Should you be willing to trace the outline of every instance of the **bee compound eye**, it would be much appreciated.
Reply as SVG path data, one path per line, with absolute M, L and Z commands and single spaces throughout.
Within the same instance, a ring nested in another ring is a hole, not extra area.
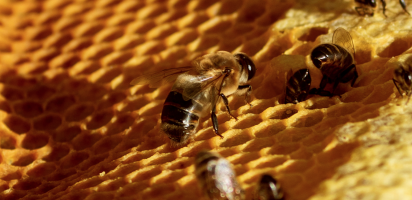
M 246 69 L 248 73 L 248 80 L 252 79 L 254 76 L 256 72 L 256 68 L 254 62 L 247 56 L 243 54 L 239 53 L 234 55 L 240 65 L 244 68 L 242 69 Z

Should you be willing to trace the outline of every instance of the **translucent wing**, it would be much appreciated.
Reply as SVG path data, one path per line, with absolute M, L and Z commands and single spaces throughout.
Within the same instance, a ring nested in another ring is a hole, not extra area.
M 334 32 L 332 40 L 332 43 L 335 44 L 339 45 L 343 47 L 349 51 L 353 56 L 355 55 L 355 51 L 354 46 L 350 33 L 343 28 L 339 27 Z
M 160 71 L 144 74 L 143 75 L 138 77 L 131 81 L 130 85 L 144 85 L 149 84 L 149 87 L 154 88 L 161 86 L 163 82 L 172 82 L 181 74 L 186 73 L 192 70 L 194 68 L 190 66 L 186 66 L 188 67 L 182 67 L 166 69 Z
M 222 82 L 225 76 L 219 69 L 218 71 L 212 72 L 207 73 L 199 75 L 193 75 L 189 73 L 185 76 L 181 77 L 177 80 L 173 89 L 183 94 L 183 99 L 185 100 L 192 99 L 196 99 L 204 97 L 208 99 L 213 103 L 219 94 Z

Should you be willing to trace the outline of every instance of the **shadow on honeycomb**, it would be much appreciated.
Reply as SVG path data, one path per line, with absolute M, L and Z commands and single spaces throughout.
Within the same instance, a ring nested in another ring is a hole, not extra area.
M 386 106 L 396 97 L 392 77 L 393 69 L 406 53 L 411 53 L 412 36 L 406 31 L 399 31 L 399 20 L 389 23 L 389 19 L 362 18 L 349 11 L 351 4 L 346 1 L 340 4 L 336 0 L 318 6 L 301 1 L 203 0 L 138 1 L 124 0 L 78 1 L 14 1 L 2 0 L 0 4 L 0 122 L 0 168 L 0 198 L 5 199 L 189 199 L 200 199 L 202 195 L 194 175 L 193 159 L 197 152 L 206 149 L 217 151 L 232 163 L 240 182 L 246 191 L 247 199 L 251 199 L 257 182 L 263 173 L 273 174 L 279 181 L 288 199 L 307 199 L 316 194 L 320 185 L 331 177 L 352 158 L 352 153 L 364 145 L 360 140 L 337 134 L 344 125 L 361 122 L 380 116 L 380 108 Z M 198 133 L 189 144 L 180 148 L 170 147 L 167 137 L 159 132 L 160 112 L 171 85 L 154 89 L 147 86 L 129 86 L 130 81 L 148 70 L 187 65 L 197 56 L 218 50 L 247 53 L 255 60 L 258 71 L 251 83 L 253 87 L 253 108 L 246 105 L 241 97 L 230 97 L 230 106 L 238 120 L 231 119 L 220 104 L 218 116 L 219 127 L 224 139 L 215 136 L 209 118 L 204 118 L 200 123 Z M 321 76 L 307 57 L 313 47 L 330 39 L 332 31 L 339 26 L 345 27 L 352 35 L 356 50 L 357 69 L 360 75 L 353 89 L 345 84 L 337 88 L 342 98 L 313 96 L 308 100 L 298 104 L 283 104 L 285 75 L 290 69 L 309 68 L 314 78 L 313 85 L 319 84 Z M 375 33 L 383 26 L 387 30 L 383 33 Z M 359 129 L 359 135 L 367 130 Z

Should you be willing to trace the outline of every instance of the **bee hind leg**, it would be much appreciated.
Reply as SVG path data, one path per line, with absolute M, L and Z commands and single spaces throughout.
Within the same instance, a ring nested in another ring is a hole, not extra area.
M 231 114 L 231 112 L 228 104 L 228 100 L 225 95 L 221 93 L 220 95 L 222 98 L 225 105 L 230 116 L 233 117 L 237 122 L 237 118 Z
M 215 105 L 212 109 L 212 113 L 211 116 L 213 128 L 215 132 L 215 134 L 221 137 L 222 140 L 223 138 L 223 137 L 218 131 L 218 123 L 216 113 L 216 108 Z
M 245 101 L 250 107 L 254 106 L 250 103 L 250 95 L 252 90 L 252 86 L 250 85 L 240 85 L 238 88 L 239 91 L 243 91 L 246 90 L 245 95 Z
M 406 4 L 404 0 L 399 0 L 399 2 L 401 5 L 404 11 L 409 15 L 411 15 L 406 8 Z

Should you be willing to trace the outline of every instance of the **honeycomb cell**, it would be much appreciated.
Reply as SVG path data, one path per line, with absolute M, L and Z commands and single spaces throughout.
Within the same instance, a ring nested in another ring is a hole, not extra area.
M 57 170 L 49 176 L 47 178 L 48 181 L 57 181 L 62 180 L 71 176 L 75 174 L 76 174 L 76 170 L 74 169 L 61 169 Z
M 39 26 L 37 27 L 31 28 L 31 29 L 27 31 L 27 35 L 26 36 L 27 40 L 35 41 L 36 40 L 41 40 L 46 38 L 52 34 L 52 31 L 50 27 L 46 26 Z
M 83 132 L 83 133 L 74 138 L 72 142 L 74 150 L 82 150 L 91 147 L 91 146 L 102 138 L 102 136 L 98 134 L 91 134 L 87 132 Z
M 12 112 L 11 107 L 7 101 L 0 101 L 0 110 L 4 111 L 5 112 L 10 113 Z
M 138 19 L 141 20 L 152 18 L 153 18 L 163 13 L 167 12 L 167 7 L 163 4 L 151 4 L 145 7 L 140 9 L 137 15 Z
M 37 102 L 33 101 L 21 101 L 23 102 L 19 102 L 13 105 L 14 111 L 21 116 L 26 118 L 30 118 L 35 117 L 43 113 L 43 109 L 41 104 Z
M 33 162 L 36 158 L 36 156 L 32 154 L 28 154 L 24 155 L 20 155 L 20 157 L 17 157 L 13 159 L 16 160 L 12 162 L 11 165 L 16 166 L 17 166 L 21 167 L 26 166 L 32 163 L 33 163 Z
M 43 157 L 43 160 L 49 162 L 58 161 L 65 156 L 70 152 L 70 148 L 68 146 L 62 145 L 54 145 L 52 149 L 49 154 Z
M 76 38 L 86 37 L 95 35 L 96 33 L 100 31 L 104 28 L 102 24 L 95 22 L 90 22 L 86 24 L 85 23 L 81 24 L 73 33 Z
M 64 69 L 70 68 L 80 61 L 80 59 L 76 54 L 72 54 L 68 53 L 67 54 L 61 55 L 54 58 L 50 63 L 50 67 L 53 68 L 61 68 L 59 67 L 66 68 Z
M 93 113 L 95 109 L 93 105 L 81 103 L 74 106 L 67 110 L 65 118 L 65 120 L 70 122 L 73 121 L 79 121 L 85 119 L 85 118 Z
M 318 36 L 327 34 L 329 30 L 329 28 L 323 27 L 311 27 L 311 28 L 304 30 L 300 34 L 300 36 L 298 36 L 298 40 L 305 41 L 309 41 L 314 42 L 318 37 Z
M 324 117 L 324 116 L 323 112 L 319 111 L 314 111 L 316 112 L 310 112 L 308 113 L 304 116 L 296 118 L 296 119 L 295 123 L 291 124 L 291 126 L 296 127 L 310 127 L 320 122 L 321 122 Z
M 72 140 L 75 137 L 82 132 L 81 128 L 79 126 L 73 125 L 75 126 L 70 126 L 56 131 L 56 132 L 53 136 L 54 141 L 59 142 L 68 142 Z
M 53 163 L 42 163 L 37 165 L 36 165 L 33 167 L 28 171 L 27 170 L 27 175 L 34 178 L 39 178 L 44 177 L 52 173 L 56 170 L 56 165 Z
M 115 148 L 121 141 L 122 143 L 122 139 L 118 137 L 106 137 L 98 142 L 94 145 L 94 149 L 93 151 L 95 155 L 99 154 L 106 153 L 106 152 L 111 150 Z
M 27 91 L 27 97 L 28 99 L 32 99 L 41 101 L 45 101 L 47 99 L 55 93 L 56 93 L 56 90 L 53 88 L 43 85 L 38 85 L 31 88 Z
M 97 129 L 107 124 L 112 119 L 114 115 L 112 111 L 108 110 L 107 111 L 99 112 L 100 113 L 95 113 L 86 125 L 86 127 L 88 130 L 92 130 Z
M 25 133 L 29 131 L 31 127 L 30 123 L 25 120 L 24 119 L 14 115 L 8 115 L 3 121 L 3 122 L 9 129 L 18 134 L 20 134 Z
M 46 114 L 35 119 L 34 118 L 33 125 L 36 130 L 45 131 L 55 130 L 56 129 L 61 125 L 62 121 L 62 120 L 59 115 L 50 114 Z
M 0 148 L 3 149 L 15 149 L 16 147 L 16 139 L 12 138 L 14 137 L 10 137 L 4 136 L 2 134 L 0 141 Z
M 107 28 L 101 31 L 97 34 L 94 36 L 96 44 L 97 43 L 101 43 L 114 41 L 116 39 L 120 38 L 123 34 L 123 29 L 118 27 L 110 27 L 112 28 Z
M 10 101 L 13 101 L 20 100 L 24 99 L 24 92 L 19 89 L 6 86 L 3 86 L 0 90 L 2 91 L 0 92 L 3 97 Z
M 53 98 L 49 101 L 47 102 L 46 107 L 46 111 L 54 112 L 59 113 L 63 112 L 68 108 L 76 103 L 76 98 L 72 95 L 66 95 L 62 96 L 58 96 Z
M 40 134 L 36 133 L 37 134 L 26 134 L 22 142 L 21 146 L 26 149 L 30 149 L 31 150 L 40 148 L 48 144 L 49 139 L 48 135 L 44 134 Z
M 378 53 L 377 52 L 378 56 L 383 57 L 392 57 L 397 56 L 401 54 L 410 48 L 410 44 L 412 41 L 412 37 L 408 37 L 404 38 L 400 38 L 394 39 L 393 40 L 389 45 L 385 47 L 381 47 L 377 49 Z
M 136 119 L 131 116 L 127 115 L 118 115 L 120 116 L 116 116 L 115 121 L 107 126 L 107 134 L 110 135 L 116 134 L 121 132 L 127 129 L 132 126 Z
M 28 178 L 26 179 L 20 180 L 17 184 L 13 186 L 13 189 L 20 190 L 29 190 L 37 187 L 42 184 L 41 183 L 41 182 L 42 181 Z
M 62 161 L 61 167 L 64 169 L 73 167 L 78 165 L 84 161 L 89 158 L 89 154 L 86 152 L 73 152 L 70 154 L 66 156 Z

